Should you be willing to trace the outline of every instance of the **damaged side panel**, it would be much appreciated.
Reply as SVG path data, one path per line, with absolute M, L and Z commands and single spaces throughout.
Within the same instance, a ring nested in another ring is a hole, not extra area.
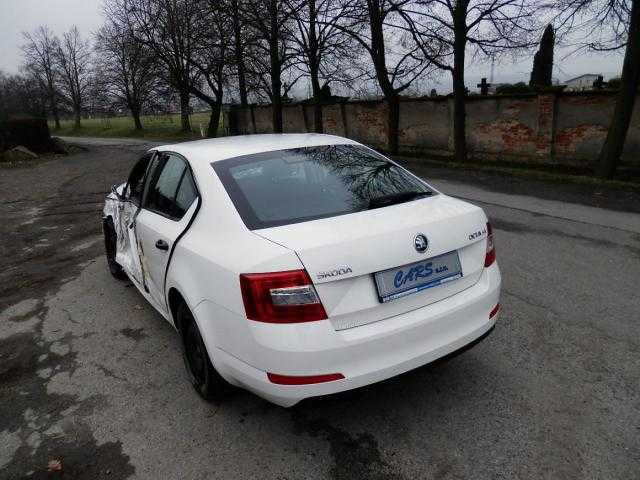
M 103 213 L 105 218 L 110 217 L 112 218 L 117 237 L 116 248 L 116 260 L 128 274 L 131 277 L 137 282 L 142 285 L 143 279 L 140 261 L 138 243 L 136 239 L 136 233 L 133 224 L 138 206 L 125 199 L 120 199 L 113 193 L 107 196 Z M 115 190 L 122 196 L 126 184 L 122 184 Z

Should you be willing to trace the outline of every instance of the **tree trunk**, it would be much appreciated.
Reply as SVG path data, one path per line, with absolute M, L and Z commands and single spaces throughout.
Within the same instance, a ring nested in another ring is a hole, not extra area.
M 272 113 L 273 133 L 283 133 L 283 109 L 281 93 L 279 91 L 275 91 L 273 95 L 272 107 Z M 280 83 L 279 79 L 272 82 L 272 88 L 281 88 L 275 86 L 276 83 Z
M 281 64 L 279 56 L 279 50 L 278 37 L 279 37 L 277 4 L 276 0 L 271 0 L 269 3 L 270 29 L 269 48 L 270 52 L 272 101 L 272 111 L 273 133 L 283 133 L 282 93 L 281 70 Z
M 59 130 L 61 126 L 60 121 L 59 113 L 55 89 L 53 85 L 53 81 L 51 75 L 48 75 L 48 84 L 47 86 L 48 90 L 48 94 L 50 105 L 52 115 L 54 119 L 55 130 Z
M 319 48 L 316 27 L 317 29 L 317 19 L 316 0 L 308 0 L 309 14 L 309 37 L 308 44 L 309 52 L 308 59 L 314 106 L 313 114 L 314 124 L 313 128 L 316 133 L 323 133 L 322 109 L 321 102 L 321 91 L 319 75 L 320 63 L 318 56 Z
M 454 159 L 458 162 L 465 162 L 467 158 L 466 131 L 466 103 L 465 70 L 466 28 L 466 12 L 459 1 L 456 5 L 456 9 L 454 21 L 455 36 L 454 43 L 454 66 L 452 74 L 453 83 L 454 101 L 453 135 L 454 139 Z
M 60 130 L 60 114 L 58 110 L 58 101 L 55 87 L 53 85 L 53 74 L 47 68 L 47 92 L 49 96 L 49 102 L 51 109 L 51 115 L 53 115 L 53 120 L 56 130 Z
M 180 91 L 181 123 L 181 132 L 192 132 L 190 121 L 189 114 L 189 105 L 190 95 L 188 91 Z
M 617 97 L 616 104 L 611 124 L 604 144 L 600 153 L 596 170 L 596 176 L 603 178 L 609 178 L 613 177 L 623 151 L 629 126 L 633 111 L 640 78 L 640 1 L 634 1 L 632 6 L 630 24 L 621 80 L 621 87 Z
M 142 123 L 140 117 L 141 107 L 141 103 L 139 100 L 140 96 L 135 82 L 132 82 L 131 89 L 129 86 L 129 82 L 125 77 L 125 100 L 134 120 L 134 127 L 136 131 L 142 131 L 143 129 Z
M 248 104 L 248 99 L 244 61 L 241 57 L 237 62 L 237 70 L 239 87 L 240 103 L 245 108 Z
M 246 107 L 248 104 L 244 58 L 244 50 L 243 45 L 242 30 L 240 22 L 240 12 L 237 0 L 232 1 L 232 14 L 234 34 L 234 40 L 235 48 L 234 48 L 236 68 L 237 69 L 239 93 L 241 106 Z
M 389 73 L 386 66 L 385 43 L 383 24 L 383 18 L 379 8 L 375 2 L 368 2 L 368 6 L 369 24 L 371 32 L 371 44 L 372 58 L 378 82 L 387 103 L 388 108 L 387 125 L 387 146 L 390 153 L 394 154 L 398 152 L 399 103 L 399 97 L 398 93 L 394 88 L 392 81 L 389 78 Z
M 61 127 L 60 123 L 60 119 L 58 110 L 57 103 L 55 99 L 51 99 L 51 109 L 54 121 L 55 129 L 55 130 L 59 130 Z
M 143 130 L 143 126 L 140 117 L 140 110 L 139 108 L 136 108 L 132 109 L 132 115 L 134 120 L 135 130 L 137 131 L 141 131 Z
M 220 118 L 221 108 L 221 102 L 216 102 L 211 105 L 211 113 L 208 126 L 207 133 L 207 137 L 212 138 L 218 137 L 217 136 Z
M 312 87 L 313 103 L 314 108 L 313 111 L 313 117 L 314 121 L 313 124 L 314 132 L 319 133 L 323 133 L 323 129 L 322 110 L 319 77 L 317 69 L 311 66 L 310 71 L 311 83 Z
M 74 109 L 74 129 L 78 131 L 81 127 L 81 114 L 80 109 L 77 105 Z

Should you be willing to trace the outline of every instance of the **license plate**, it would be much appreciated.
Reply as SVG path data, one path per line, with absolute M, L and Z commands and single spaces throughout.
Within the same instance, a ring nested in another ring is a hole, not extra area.
M 457 250 L 448 253 L 410 264 L 375 273 L 375 279 L 380 301 L 384 303 L 430 288 L 455 280 L 462 277 L 462 271 Z

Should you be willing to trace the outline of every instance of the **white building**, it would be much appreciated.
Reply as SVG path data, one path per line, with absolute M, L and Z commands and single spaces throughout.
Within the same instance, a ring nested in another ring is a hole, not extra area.
M 585 74 L 566 81 L 567 89 L 569 91 L 577 91 L 592 90 L 594 83 L 598 78 L 602 74 Z

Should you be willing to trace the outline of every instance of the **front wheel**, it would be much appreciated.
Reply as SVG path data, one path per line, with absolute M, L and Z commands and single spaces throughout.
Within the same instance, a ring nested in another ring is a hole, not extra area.
M 117 237 L 114 225 L 112 219 L 109 217 L 103 221 L 103 227 L 105 246 L 105 251 L 108 265 L 111 275 L 120 280 L 126 280 L 127 276 L 121 265 L 117 263 L 116 259 Z
M 183 357 L 188 377 L 198 394 L 204 399 L 208 401 L 218 401 L 223 399 L 230 391 L 231 387 L 220 375 L 215 369 L 212 364 L 196 322 L 192 314 L 184 302 L 179 307 L 177 313 L 177 318 L 183 344 Z

